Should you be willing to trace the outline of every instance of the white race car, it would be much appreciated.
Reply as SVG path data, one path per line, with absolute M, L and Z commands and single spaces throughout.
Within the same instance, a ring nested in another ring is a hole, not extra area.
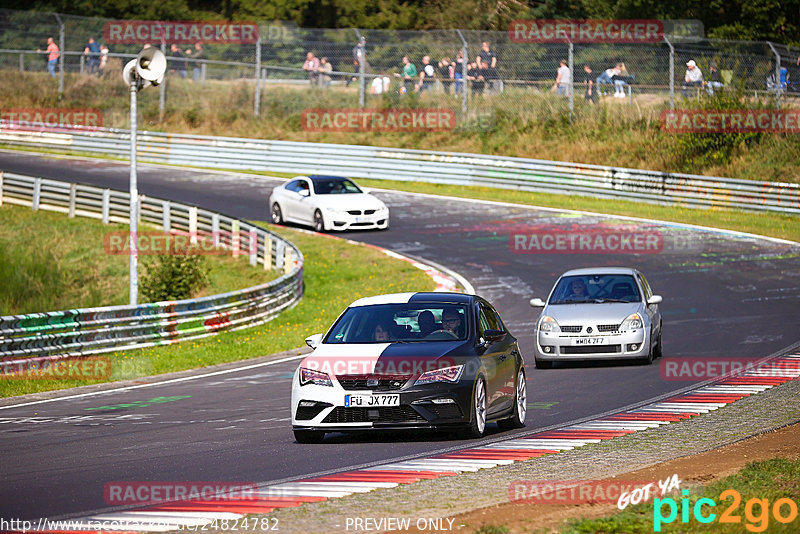
M 279 224 L 288 222 L 311 226 L 318 232 L 334 230 L 341 231 L 352 229 L 387 229 L 389 224 L 389 210 L 382 201 L 361 189 L 351 180 L 343 177 L 314 175 L 310 176 L 298 176 L 286 183 L 273 189 L 269 201 L 272 223 Z

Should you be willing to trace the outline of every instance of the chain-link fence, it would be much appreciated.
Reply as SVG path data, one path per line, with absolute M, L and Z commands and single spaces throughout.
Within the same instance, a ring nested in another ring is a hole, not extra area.
M 319 105 L 350 109 L 436 108 L 453 110 L 461 124 L 484 123 L 499 111 L 531 120 L 545 112 L 566 112 L 603 102 L 636 105 L 691 107 L 691 100 L 731 87 L 750 92 L 758 98 L 774 98 L 777 104 L 800 93 L 800 50 L 777 44 L 664 36 L 663 41 L 637 44 L 552 42 L 546 43 L 515 42 L 507 32 L 453 30 L 405 31 L 301 28 L 289 23 L 259 23 L 259 36 L 256 44 L 223 44 L 199 41 L 186 43 L 151 42 L 165 52 L 168 62 L 168 82 L 161 85 L 159 108 L 163 113 L 172 80 L 203 84 L 210 81 L 244 81 L 252 96 L 240 103 L 259 116 L 263 97 L 274 90 L 304 91 L 306 95 L 272 102 L 270 112 L 296 112 Z M 118 79 L 121 66 L 141 50 L 142 44 L 119 44 L 103 42 L 109 20 L 29 11 L 0 10 L 0 69 L 47 72 L 59 79 L 59 91 L 64 92 L 64 77 L 97 74 Z M 47 50 L 49 37 L 58 47 L 57 61 Z M 99 53 L 91 49 L 90 38 L 108 47 Z M 694 69 L 703 73 L 700 84 Z

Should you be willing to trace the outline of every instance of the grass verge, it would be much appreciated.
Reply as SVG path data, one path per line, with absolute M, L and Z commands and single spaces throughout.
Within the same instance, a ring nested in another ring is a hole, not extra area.
M 665 521 L 671 516 L 670 497 L 665 497 L 666 503 L 652 502 L 632 506 L 617 514 L 595 519 L 574 520 L 562 529 L 563 533 L 578 533 L 619 532 L 632 533 L 673 532 L 677 533 L 710 532 L 720 533 L 759 532 L 797 532 L 800 521 L 797 511 L 797 504 L 800 499 L 800 458 L 790 459 L 776 458 L 769 460 L 751 463 L 734 475 L 722 479 L 710 485 L 690 488 L 687 496 L 673 495 L 676 515 L 670 522 Z M 714 516 L 712 521 L 699 522 L 696 513 L 708 518 Z M 727 513 L 731 522 L 723 523 L 721 518 Z M 777 513 L 786 520 L 791 517 L 791 521 L 781 522 L 776 517 Z M 697 506 L 700 499 L 711 499 L 702 502 Z M 657 523 L 657 518 L 665 518 Z
M 21 206 L 3 205 L 0 211 L 0 316 L 68 309 L 128 304 L 128 255 L 110 255 L 104 248 L 104 236 L 112 232 L 126 234 L 128 225 L 112 224 L 104 225 L 98 221 L 80 217 L 70 218 L 60 213 L 32 210 Z M 202 258 L 207 274 L 207 284 L 192 295 L 198 297 L 227 292 L 264 283 L 277 277 L 278 273 L 250 266 L 246 256 L 236 258 L 215 255 Z M 140 260 L 144 270 L 154 256 L 142 256 Z
M 272 321 L 260 326 L 176 344 L 114 353 L 110 353 L 111 375 L 109 380 L 87 381 L 65 380 L 0 380 L 0 397 L 5 397 L 72 387 L 107 381 L 122 380 L 202 367 L 266 355 L 298 347 L 308 335 L 325 331 L 344 308 L 357 298 L 384 293 L 433 290 L 435 284 L 427 275 L 407 262 L 390 258 L 378 250 L 325 236 L 320 236 L 285 228 L 269 228 L 286 237 L 299 247 L 305 258 L 305 296 L 297 306 L 284 312 Z

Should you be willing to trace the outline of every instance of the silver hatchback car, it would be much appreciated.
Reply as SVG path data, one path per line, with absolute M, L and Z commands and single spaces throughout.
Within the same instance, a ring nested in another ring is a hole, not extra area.
M 535 364 L 537 368 L 550 368 L 554 362 L 601 359 L 636 359 L 647 365 L 662 354 L 662 323 L 658 305 L 663 298 L 653 293 L 644 275 L 635 268 L 578 268 L 565 272 L 555 284 L 546 303 L 539 298 L 530 300 L 531 306 L 544 308 L 536 324 Z

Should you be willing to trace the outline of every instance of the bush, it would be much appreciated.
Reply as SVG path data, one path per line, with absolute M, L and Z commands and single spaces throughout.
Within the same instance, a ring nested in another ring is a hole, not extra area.
M 148 302 L 185 299 L 193 296 L 196 292 L 208 285 L 208 268 L 204 257 L 194 254 L 186 253 L 161 255 L 149 258 L 144 263 L 145 268 L 141 282 L 141 288 L 142 294 Z

